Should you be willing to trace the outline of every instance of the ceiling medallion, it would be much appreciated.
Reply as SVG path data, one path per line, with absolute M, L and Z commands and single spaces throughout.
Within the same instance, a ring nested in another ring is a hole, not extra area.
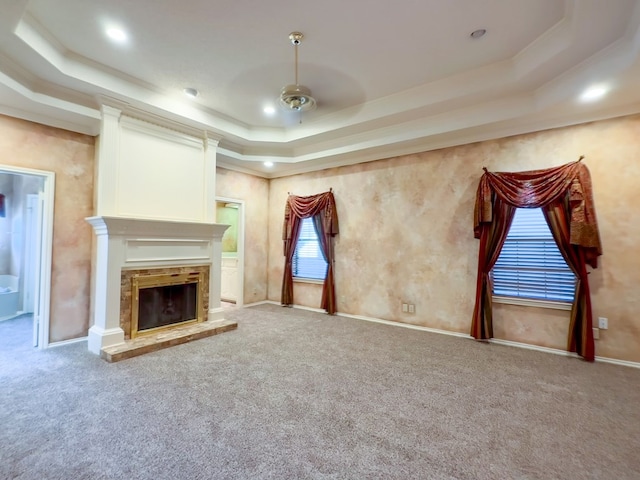
M 282 107 L 287 110 L 299 112 L 308 111 L 314 109 L 316 105 L 316 101 L 313 97 L 309 88 L 298 83 L 298 48 L 303 38 L 303 34 L 299 32 L 293 32 L 288 36 L 294 48 L 295 54 L 295 84 L 286 85 L 282 90 L 280 95 L 279 102 Z

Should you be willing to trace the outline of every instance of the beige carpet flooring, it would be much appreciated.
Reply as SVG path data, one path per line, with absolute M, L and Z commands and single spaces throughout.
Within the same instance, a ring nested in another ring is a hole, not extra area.
M 87 352 L 85 342 L 41 351 L 30 348 L 30 326 L 23 318 L 0 323 L 0 479 L 508 479 L 640 479 L 640 370 L 531 351 L 270 305 L 227 311 L 239 325 L 238 330 L 112 364 Z

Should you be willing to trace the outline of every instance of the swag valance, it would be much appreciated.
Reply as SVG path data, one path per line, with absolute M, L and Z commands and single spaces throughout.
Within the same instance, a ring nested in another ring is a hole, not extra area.
M 485 171 L 478 186 L 474 215 L 474 234 L 480 241 L 476 298 L 471 331 L 471 335 L 477 339 L 492 338 L 492 285 L 490 272 L 498 258 L 511 224 L 516 208 L 541 208 L 560 251 L 577 278 L 569 331 L 568 350 L 576 352 L 589 361 L 594 361 L 594 350 L 591 301 L 586 266 L 597 267 L 597 258 L 602 252 L 595 212 L 590 174 L 581 157 L 578 161 L 550 169 L 511 173 Z
M 510 173 L 485 171 L 478 188 L 474 216 L 474 238 L 480 238 L 481 223 L 491 223 L 493 218 L 493 195 L 497 195 L 505 202 L 515 207 L 524 208 L 540 208 L 568 195 L 571 209 L 570 228 L 570 243 L 582 247 L 585 251 L 587 263 L 597 269 L 597 257 L 602 254 L 602 251 L 595 213 L 590 174 L 581 157 L 578 161 L 550 169 Z
M 322 293 L 321 308 L 325 309 L 329 314 L 335 314 L 337 310 L 336 301 L 334 275 L 334 258 L 333 237 L 339 233 L 338 218 L 333 193 L 331 191 L 311 196 L 301 196 L 289 195 L 286 202 L 283 229 L 283 234 L 285 265 L 283 278 L 281 304 L 287 306 L 293 305 L 293 258 L 300 231 L 301 219 L 312 217 L 317 232 L 322 253 L 328 265 Z

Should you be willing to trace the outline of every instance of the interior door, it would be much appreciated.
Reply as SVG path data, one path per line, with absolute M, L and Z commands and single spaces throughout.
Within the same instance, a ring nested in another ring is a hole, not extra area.
M 39 344 L 39 332 L 41 321 L 40 306 L 39 297 L 40 299 L 41 280 L 40 276 L 42 253 L 43 216 L 44 208 L 44 195 L 41 193 L 27 195 L 27 211 L 25 217 L 25 245 L 24 282 L 23 311 L 33 314 L 33 344 L 36 348 Z

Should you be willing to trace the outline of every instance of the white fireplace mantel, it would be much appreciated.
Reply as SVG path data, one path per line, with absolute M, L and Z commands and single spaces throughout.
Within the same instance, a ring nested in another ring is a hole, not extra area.
M 223 310 L 220 302 L 221 278 L 221 238 L 228 226 L 219 224 L 127 218 L 121 217 L 96 216 L 85 218 L 93 227 L 97 238 L 94 276 L 93 315 L 93 324 L 89 331 L 88 340 L 88 347 L 91 352 L 99 354 L 102 348 L 118 344 L 124 342 L 124 332 L 120 326 L 120 309 L 121 271 L 128 269 L 153 268 L 194 265 L 210 265 L 208 320 L 219 320 L 223 318 Z

